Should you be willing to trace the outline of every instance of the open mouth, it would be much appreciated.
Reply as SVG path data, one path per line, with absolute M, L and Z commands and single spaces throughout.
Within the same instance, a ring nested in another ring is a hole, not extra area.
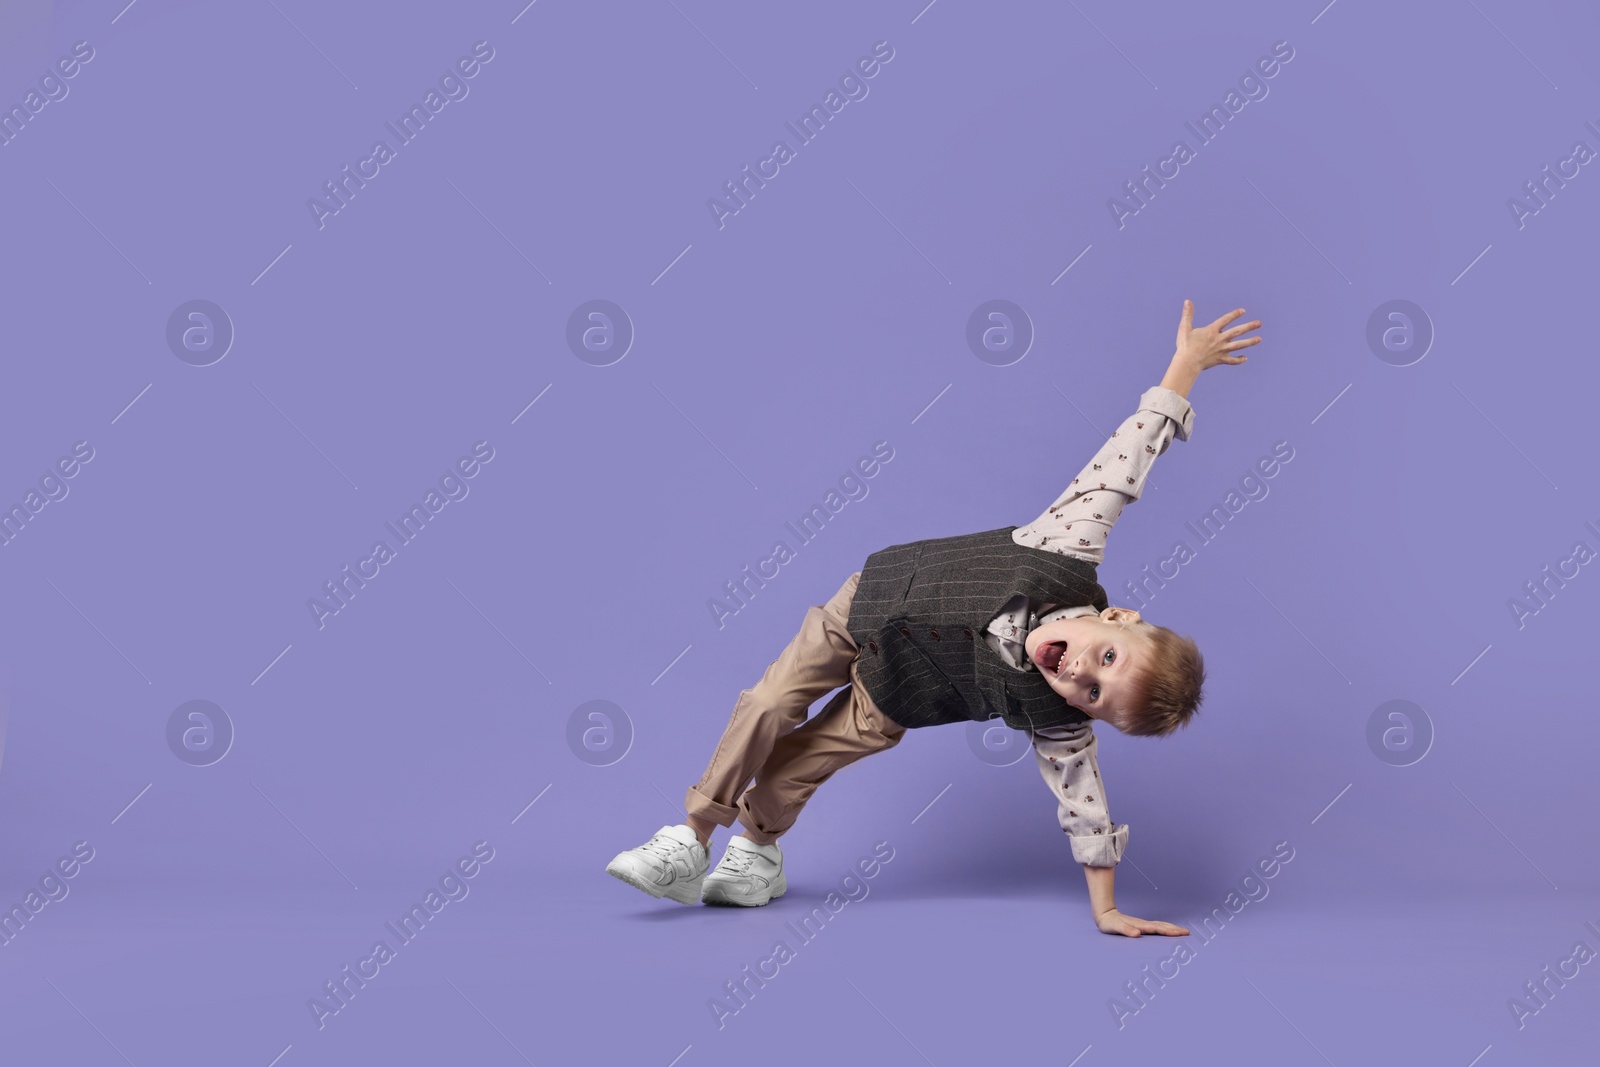
M 1034 659 L 1041 670 L 1050 675 L 1058 675 L 1064 662 L 1067 643 L 1063 641 L 1053 641 L 1044 645 L 1036 651 Z

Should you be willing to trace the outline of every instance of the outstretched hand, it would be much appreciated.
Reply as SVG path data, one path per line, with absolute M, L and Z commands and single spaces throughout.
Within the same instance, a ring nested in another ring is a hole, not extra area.
M 1182 360 L 1189 364 L 1197 373 L 1223 363 L 1236 364 L 1246 362 L 1248 357 L 1231 354 L 1237 350 L 1261 343 L 1262 337 L 1243 338 L 1242 335 L 1261 326 L 1260 320 L 1226 329 L 1226 327 L 1244 314 L 1244 309 L 1240 308 L 1225 314 L 1210 324 L 1197 329 L 1192 326 L 1193 302 L 1186 299 L 1177 335 L 1177 350 L 1173 360 Z
M 1113 908 L 1103 912 L 1095 917 L 1096 924 L 1101 932 L 1109 934 L 1118 934 L 1131 937 L 1139 937 L 1146 933 L 1170 936 L 1180 936 L 1189 934 L 1189 929 L 1167 922 L 1148 920 L 1128 916 Z

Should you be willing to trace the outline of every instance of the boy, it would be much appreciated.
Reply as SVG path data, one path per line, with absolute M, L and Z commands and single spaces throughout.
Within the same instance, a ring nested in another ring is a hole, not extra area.
M 817 787 L 841 767 L 897 744 L 907 728 L 996 718 L 1030 733 L 1038 767 L 1058 800 L 1058 818 L 1085 873 L 1093 917 L 1100 931 L 1128 936 L 1188 934 L 1186 927 L 1124 915 L 1113 904 L 1113 874 L 1126 846 L 1128 826 L 1112 824 L 1098 774 L 1092 720 L 1101 720 L 1130 735 L 1164 736 L 1187 724 L 1201 701 L 1205 666 L 1194 641 L 1143 620 L 1137 611 L 1109 606 L 1095 575 L 1107 534 L 1126 503 L 1139 498 L 1149 467 L 1174 438 L 1188 440 L 1194 419 L 1186 394 L 1203 369 L 1248 360 L 1233 351 L 1259 343 L 1261 336 L 1240 339 L 1261 322 L 1225 328 L 1244 313 L 1242 307 L 1199 329 L 1192 328 L 1193 303 L 1185 300 L 1173 359 L 1160 384 L 1142 394 L 1140 405 L 1051 507 L 1028 525 L 895 545 L 873 554 L 824 606 L 810 608 L 800 632 L 755 686 L 742 692 L 704 775 L 686 794 L 687 823 L 663 827 L 649 842 L 614 857 L 606 872 L 658 898 L 759 907 L 787 891 L 778 841 Z M 707 875 L 711 830 L 736 820 L 746 827 Z M 820 713 L 806 720 L 812 702 L 842 686 Z

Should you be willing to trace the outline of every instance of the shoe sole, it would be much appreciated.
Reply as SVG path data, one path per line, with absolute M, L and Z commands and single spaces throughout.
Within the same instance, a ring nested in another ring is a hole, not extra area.
M 719 888 L 719 883 L 707 882 L 702 888 L 701 903 L 754 907 L 763 906 L 786 893 L 786 879 L 781 871 L 766 899 L 741 898 L 726 890 Z
M 681 904 L 693 904 L 699 902 L 703 877 L 692 882 L 674 881 L 665 889 L 636 875 L 629 869 L 609 864 L 606 870 L 608 874 L 656 899 L 668 899 Z

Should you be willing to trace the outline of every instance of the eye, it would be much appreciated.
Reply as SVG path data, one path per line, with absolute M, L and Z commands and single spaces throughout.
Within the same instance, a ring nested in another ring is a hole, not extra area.
M 1109 665 L 1114 661 L 1115 655 L 1115 649 L 1108 649 L 1103 658 L 1106 664 Z
M 1090 691 L 1090 701 L 1093 702 L 1098 699 L 1100 692 L 1100 687 L 1097 685 L 1092 685 Z

